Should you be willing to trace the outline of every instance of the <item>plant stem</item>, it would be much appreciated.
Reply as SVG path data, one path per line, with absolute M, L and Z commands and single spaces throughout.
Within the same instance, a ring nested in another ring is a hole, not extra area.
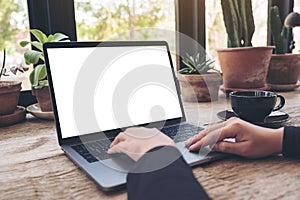
M 0 74 L 0 79 L 4 70 L 6 58 L 6 51 L 4 48 L 4 55 L 3 62 Z

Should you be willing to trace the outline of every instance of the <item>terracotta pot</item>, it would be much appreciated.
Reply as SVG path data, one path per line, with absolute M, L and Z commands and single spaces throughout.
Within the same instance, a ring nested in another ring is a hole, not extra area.
M 268 46 L 266 47 L 251 47 L 235 48 L 219 49 L 217 50 L 223 76 L 224 85 L 225 89 L 228 88 L 263 88 L 266 84 L 266 80 L 269 64 L 271 58 L 272 50 L 275 48 L 272 46 Z
M 0 81 L 0 115 L 7 115 L 11 114 L 16 110 L 19 98 L 19 96 L 21 88 L 21 82 L 13 81 Z
M 178 78 L 181 90 L 181 94 L 182 98 L 184 101 L 195 102 L 202 102 L 217 101 L 218 99 L 219 86 L 220 86 L 222 79 L 220 74 L 218 73 L 210 73 L 212 74 L 194 75 L 178 74 Z
M 272 84 L 288 85 L 289 84 L 296 84 L 298 80 L 300 73 L 300 54 L 285 54 L 279 55 L 273 54 L 270 62 L 269 69 L 267 77 L 267 83 Z
M 32 88 L 32 94 L 36 96 L 38 102 L 40 107 L 43 112 L 48 112 L 53 111 L 51 99 L 49 87 L 48 86 L 44 86 L 46 87 L 35 89 L 37 88 Z

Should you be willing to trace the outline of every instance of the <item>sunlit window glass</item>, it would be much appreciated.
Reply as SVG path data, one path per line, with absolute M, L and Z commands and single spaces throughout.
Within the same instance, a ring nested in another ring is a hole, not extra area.
M 19 46 L 19 42 L 23 40 L 29 40 L 29 23 L 27 9 L 27 1 L 21 0 L 2 0 L 0 3 L 0 39 L 0 51 L 1 49 L 0 57 L 1 61 L 0 62 L 2 64 L 3 55 L 3 51 L 5 48 L 7 53 L 6 62 L 6 68 L 8 69 L 14 66 L 25 66 L 23 55 L 26 49 Z M 6 76 L 2 76 L 1 80 L 15 80 L 22 81 L 22 89 L 26 90 L 31 88 L 28 78 L 30 69 L 24 73 L 18 72 L 15 76 L 9 69 L 5 75 Z
M 105 0 L 101 1 L 97 0 L 75 0 L 75 11 L 77 27 L 77 34 L 78 40 L 111 40 L 117 35 L 125 35 L 122 39 L 133 40 L 146 40 L 153 36 L 146 34 L 139 34 L 143 28 L 154 28 L 152 27 L 175 30 L 175 17 L 174 0 L 115 0 L 117 1 Z
M 215 58 L 217 57 L 216 48 L 227 48 L 227 35 L 225 27 L 223 20 L 223 15 L 221 5 L 221 0 L 206 0 L 206 47 L 208 53 Z M 267 32 L 268 10 L 268 1 L 256 0 L 252 0 L 253 13 L 255 24 L 255 31 L 252 42 L 254 46 L 265 46 L 267 43 Z
M 175 30 L 175 0 L 118 0 L 114 1 L 108 0 L 75 0 L 75 15 L 78 41 L 95 41 L 118 40 L 163 40 L 168 41 L 171 51 L 175 52 L 176 47 Z M 173 54 L 173 62 L 176 63 L 176 60 Z

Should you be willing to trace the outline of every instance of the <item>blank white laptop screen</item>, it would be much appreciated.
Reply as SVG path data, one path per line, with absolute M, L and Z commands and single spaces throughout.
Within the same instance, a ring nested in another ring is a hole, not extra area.
M 116 47 L 102 47 L 48 48 L 47 51 L 51 73 L 62 137 L 65 138 L 136 125 L 183 117 L 182 111 L 180 105 L 174 80 L 166 46 L 118 46 Z

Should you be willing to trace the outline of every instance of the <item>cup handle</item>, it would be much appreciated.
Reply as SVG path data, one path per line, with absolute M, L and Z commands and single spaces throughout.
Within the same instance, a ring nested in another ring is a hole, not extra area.
M 283 96 L 279 95 L 277 95 L 277 98 L 280 98 L 280 104 L 273 109 L 273 111 L 277 111 L 282 108 L 285 104 L 285 98 Z

